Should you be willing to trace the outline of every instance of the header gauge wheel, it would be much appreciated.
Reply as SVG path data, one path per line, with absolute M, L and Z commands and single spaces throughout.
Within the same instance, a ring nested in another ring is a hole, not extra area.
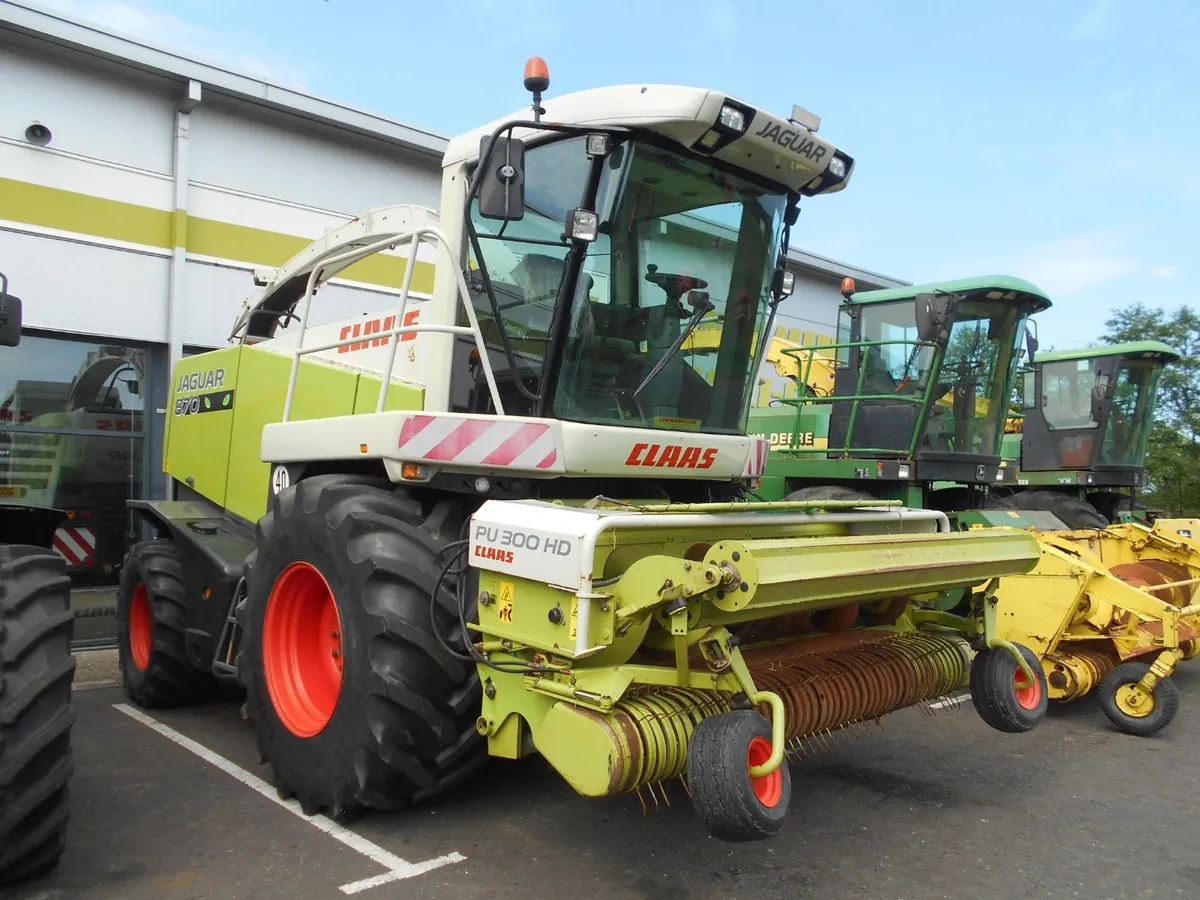
M 1166 727 L 1176 716 L 1180 703 L 1180 692 L 1177 684 L 1170 677 L 1159 680 L 1153 692 L 1147 695 L 1135 687 L 1151 668 L 1147 662 L 1129 661 L 1115 667 L 1101 682 L 1098 693 L 1102 709 L 1111 722 L 1123 732 L 1137 736 L 1148 736 Z
M 1046 716 L 1049 694 L 1047 679 L 1041 662 L 1031 649 L 1021 644 L 1016 644 L 1035 676 L 1032 684 L 1027 684 L 1024 674 L 1018 666 L 1011 653 L 1005 648 L 984 649 L 977 654 L 970 668 L 970 690 L 973 703 L 980 717 L 991 727 L 1007 733 L 1021 733 L 1030 731 Z
M 791 776 L 786 757 L 774 772 L 760 777 L 751 777 L 750 768 L 767 762 L 772 751 L 770 722 L 756 710 L 738 710 L 705 718 L 697 726 L 689 745 L 687 758 L 688 788 L 695 807 L 713 837 L 730 842 L 743 842 L 768 838 L 780 832 L 789 817 L 792 792 Z

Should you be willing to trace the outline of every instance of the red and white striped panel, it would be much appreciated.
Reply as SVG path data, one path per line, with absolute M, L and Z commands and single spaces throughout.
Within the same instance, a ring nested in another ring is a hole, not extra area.
M 752 436 L 744 477 L 755 478 L 761 477 L 765 472 L 769 455 L 770 444 L 768 440 Z
M 487 418 L 462 418 L 432 415 L 415 415 L 405 419 L 398 445 L 399 454 L 406 459 L 474 468 L 508 468 L 554 472 L 563 472 L 562 452 L 557 443 L 555 430 L 545 422 Z
M 70 526 L 57 529 L 53 538 L 53 549 L 65 558 L 70 565 L 77 567 L 89 567 L 95 565 L 96 539 L 94 530 L 90 528 Z

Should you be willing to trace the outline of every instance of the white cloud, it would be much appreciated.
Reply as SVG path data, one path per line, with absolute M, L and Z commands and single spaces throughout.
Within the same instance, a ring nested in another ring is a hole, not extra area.
M 1146 268 L 1146 274 L 1152 277 L 1162 279 L 1169 279 L 1174 278 L 1179 272 L 1181 268 L 1177 265 L 1161 265 Z
M 265 44 L 250 34 L 234 31 L 217 32 L 188 22 L 173 14 L 157 7 L 151 0 L 39 0 L 43 6 L 114 32 L 181 53 L 222 64 L 279 84 L 306 87 L 305 69 L 292 61 L 268 50 Z
M 1115 228 L 1052 240 L 1026 247 L 1008 248 L 972 256 L 929 277 L 917 277 L 919 281 L 972 276 L 984 273 L 1004 273 L 1029 280 L 1056 299 L 1085 294 L 1126 278 L 1139 275 L 1161 279 L 1174 278 L 1181 270 L 1177 264 L 1145 264 L 1128 246 L 1137 229 Z
M 1095 288 L 1139 271 L 1140 261 L 1124 252 L 1123 245 L 1126 234 L 1119 230 L 1111 230 L 1049 242 L 1020 255 L 1011 269 L 1036 284 L 1051 295 L 1066 296 Z

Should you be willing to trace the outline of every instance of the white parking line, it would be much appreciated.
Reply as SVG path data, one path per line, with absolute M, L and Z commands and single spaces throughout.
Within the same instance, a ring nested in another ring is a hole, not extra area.
M 971 699 L 971 692 L 965 692 L 962 694 L 954 695 L 950 698 L 929 704 L 929 707 L 934 710 L 943 708 L 949 706 L 956 706 L 966 701 Z
M 378 875 L 341 886 L 340 890 L 346 894 L 355 894 L 367 889 L 410 878 L 447 865 L 465 861 L 466 857 L 456 852 L 419 863 L 411 863 L 395 855 L 367 839 L 321 815 L 311 817 L 304 814 L 296 800 L 283 800 L 268 783 L 200 744 L 127 704 L 113 704 L 114 708 L 148 727 L 229 775 L 274 803 L 282 807 L 339 842 L 384 867 L 387 871 Z

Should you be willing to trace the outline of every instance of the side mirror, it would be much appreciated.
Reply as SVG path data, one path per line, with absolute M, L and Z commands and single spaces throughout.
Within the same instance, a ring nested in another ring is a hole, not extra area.
M 1036 331 L 1036 324 L 1031 320 L 1026 322 L 1025 335 L 1025 339 L 1028 364 L 1033 362 L 1035 353 L 1039 347 L 1039 343 Z
M 919 341 L 938 342 L 948 336 L 948 324 L 955 301 L 954 296 L 949 294 L 930 294 L 926 293 L 915 296 L 915 315 Z
M 0 273 L 0 346 L 18 346 L 21 337 L 22 307 L 20 299 L 7 293 L 8 281 L 6 276 Z
M 1091 417 L 1094 422 L 1098 422 L 1102 419 L 1108 394 L 1107 386 L 1101 382 L 1093 386 L 1091 394 Z
M 481 172 L 477 195 L 479 215 L 483 218 L 506 221 L 517 221 L 523 218 L 525 201 L 524 196 L 524 180 L 525 176 L 524 157 L 525 148 L 521 141 L 512 138 L 496 137 L 490 158 L 484 158 L 492 136 L 483 136 L 480 145 Z

